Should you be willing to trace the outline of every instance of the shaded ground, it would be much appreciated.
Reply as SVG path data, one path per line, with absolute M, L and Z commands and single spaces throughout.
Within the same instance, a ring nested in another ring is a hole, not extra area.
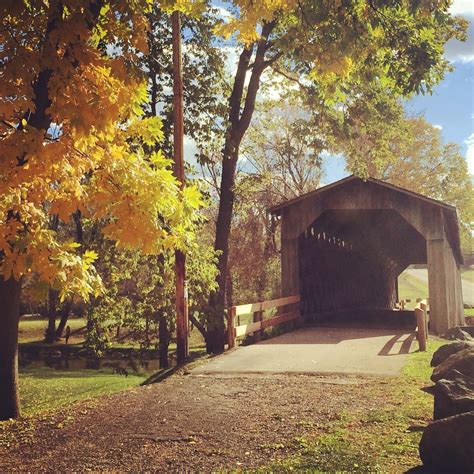
M 139 471 L 160 472 L 230 470 L 241 469 L 282 470 L 360 471 L 403 472 L 419 464 L 417 448 L 422 428 L 431 419 L 433 403 L 432 397 L 419 389 L 429 383 L 431 353 L 442 342 L 432 338 L 427 353 L 411 353 L 401 374 L 396 377 L 341 375 L 255 374 L 228 374 L 192 375 L 183 371 L 158 384 L 136 388 L 120 393 L 73 404 L 54 413 L 36 415 L 21 421 L 0 423 L 0 472 Z
M 12 445 L 20 441 L 20 447 L 0 447 L 0 468 L 1 472 L 18 470 L 43 471 L 126 470 L 130 471 L 147 470 L 158 471 L 231 469 L 266 466 L 297 451 L 300 440 L 309 433 L 324 433 L 331 424 L 338 422 L 349 409 L 352 413 L 369 412 L 380 408 L 381 400 L 379 396 L 367 397 L 369 389 L 381 389 L 388 382 L 369 378 L 292 376 L 285 375 L 232 377 L 219 376 L 203 377 L 182 375 L 173 377 L 160 384 L 135 389 L 91 402 L 79 403 L 57 416 L 38 419 L 26 434 L 21 424 L 17 427 L 16 436 L 8 438 Z
M 216 358 L 192 370 L 192 374 L 231 373 L 311 373 L 315 374 L 336 373 L 382 375 L 394 376 L 399 374 L 407 359 L 408 353 L 418 349 L 414 333 L 407 333 L 401 330 L 333 327 L 306 327 L 245 347 L 239 347 L 231 353 Z

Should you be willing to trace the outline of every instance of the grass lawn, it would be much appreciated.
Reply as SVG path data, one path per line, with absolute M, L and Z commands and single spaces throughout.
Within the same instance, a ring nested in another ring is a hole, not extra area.
M 21 319 L 19 325 L 19 343 L 40 342 L 44 341 L 44 336 L 47 325 L 47 320 L 41 319 Z M 203 337 L 195 327 L 190 333 L 189 342 L 190 352 L 197 352 L 205 350 L 205 343 Z M 86 326 L 86 320 L 83 318 L 75 318 L 67 320 L 72 332 L 73 332 Z M 114 348 L 138 348 L 141 346 L 135 341 L 127 340 L 112 343 Z M 79 333 L 71 336 L 70 344 L 82 344 L 84 341 L 84 330 Z M 176 349 L 176 343 L 171 343 L 169 349 L 173 353 Z M 126 334 L 127 330 L 126 328 L 121 331 Z
M 44 340 L 45 331 L 47 327 L 47 320 L 41 319 L 21 319 L 19 325 L 19 343 L 29 342 L 42 341 Z M 72 318 L 74 319 L 69 319 L 67 324 L 69 325 L 72 332 L 83 327 L 86 325 L 86 320 L 82 318 Z M 82 335 L 80 339 L 83 339 Z
M 469 270 L 464 270 L 462 273 L 462 279 L 472 282 L 474 282 L 474 269 L 467 269 Z
M 433 397 L 419 389 L 431 384 L 429 380 L 432 370 L 429 364 L 433 351 L 447 342 L 432 338 L 429 342 L 428 352 L 413 352 L 400 377 L 367 384 L 366 396 L 368 400 L 377 401 L 377 408 L 369 408 L 356 412 L 352 410 L 342 410 L 339 419 L 324 426 L 318 426 L 308 430 L 307 435 L 293 439 L 297 453 L 284 460 L 269 466 L 272 471 L 290 470 L 314 472 L 340 471 L 361 472 L 403 472 L 419 464 L 418 445 L 422 434 L 419 427 L 426 425 L 432 419 L 433 405 Z
M 412 299 L 411 303 L 406 304 L 408 309 L 413 308 L 416 304 L 416 298 L 428 298 L 428 285 L 424 282 L 417 278 L 406 273 L 402 273 L 398 278 L 399 300 L 406 299 Z
M 135 375 L 131 374 L 127 377 L 110 372 L 112 371 L 90 370 L 61 371 L 48 368 L 22 369 L 20 373 L 20 393 L 23 415 L 29 416 L 52 410 L 57 410 L 76 401 L 88 399 L 125 390 L 138 385 L 147 378 L 146 374 Z

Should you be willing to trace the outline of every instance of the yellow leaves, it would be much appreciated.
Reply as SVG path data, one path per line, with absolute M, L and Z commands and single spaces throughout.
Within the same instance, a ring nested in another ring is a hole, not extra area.
M 145 144 L 151 146 L 163 141 L 164 137 L 162 120 L 158 117 L 148 117 L 137 120 L 133 120 L 127 128 L 127 133 L 130 138 L 137 138 Z
M 86 250 L 88 251 L 85 251 L 82 257 L 82 265 L 85 270 L 89 269 L 89 268 L 98 257 L 98 255 L 95 251 L 91 250 Z
M 93 263 L 100 257 L 90 249 L 81 254 L 80 244 L 63 237 L 72 215 L 78 208 L 87 219 L 106 219 L 105 235 L 127 248 L 137 248 L 146 253 L 158 253 L 166 249 L 185 248 L 192 236 L 198 209 L 202 206 L 202 199 L 196 188 L 190 187 L 181 192 L 171 170 L 170 161 L 160 152 L 146 153 L 147 149 L 164 139 L 162 123 L 158 118 L 142 118 L 147 99 L 147 87 L 136 68 L 137 48 L 144 50 L 146 39 L 146 13 L 152 5 L 152 0 L 136 0 L 132 2 L 109 2 L 101 11 L 96 28 L 91 32 L 85 22 L 84 1 L 65 0 L 63 16 L 48 39 L 40 38 L 48 22 L 48 9 L 33 2 L 24 10 L 8 19 L 9 26 L 25 34 L 24 47 L 14 44 L 8 34 L 0 30 L 0 59 L 8 58 L 2 71 L 2 93 L 0 99 L 0 114 L 8 124 L 22 124 L 21 134 L 14 126 L 0 132 L 0 237 L 1 271 L 4 275 L 25 276 L 41 288 L 53 287 L 61 290 L 61 299 L 75 295 L 84 298 L 101 291 L 101 284 Z M 47 133 L 28 124 L 27 110 L 34 111 L 37 105 L 33 85 L 40 71 L 46 67 L 52 72 L 46 88 L 51 104 L 47 111 L 53 123 Z M 206 2 L 180 0 L 162 3 L 189 14 L 198 11 Z M 112 58 L 97 47 L 99 42 L 121 44 L 121 54 Z M 60 232 L 49 230 L 51 216 L 60 216 Z
M 297 6 L 297 0 L 260 0 L 257 2 L 250 2 L 247 0 L 234 0 L 233 4 L 239 9 L 239 16 L 234 16 L 229 12 L 230 21 L 226 22 L 222 22 L 216 26 L 215 32 L 227 38 L 236 33 L 239 39 L 246 44 L 252 43 L 259 38 L 258 29 L 259 25 L 265 21 L 271 21 L 279 13 L 291 12 Z
M 182 190 L 183 196 L 183 203 L 190 208 L 195 210 L 201 208 L 204 204 L 203 197 L 197 187 L 193 186 L 187 186 Z
M 205 0 L 159 0 L 160 8 L 169 13 L 176 11 L 192 16 L 200 14 L 206 7 L 207 3 Z

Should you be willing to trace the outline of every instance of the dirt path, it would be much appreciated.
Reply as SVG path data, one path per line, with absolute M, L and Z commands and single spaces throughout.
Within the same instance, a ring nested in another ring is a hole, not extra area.
M 313 433 L 339 419 L 342 412 L 368 412 L 379 407 L 385 402 L 381 397 L 367 397 L 368 389 L 389 383 L 390 379 L 355 376 L 259 375 L 207 375 L 196 376 L 183 374 L 174 376 L 161 383 L 74 405 L 58 414 L 46 416 L 33 422 L 16 423 L 13 427 L 0 429 L 0 472 L 26 470 L 34 472 L 95 471 L 111 470 L 128 471 L 205 471 L 269 466 L 275 459 L 287 457 L 296 449 L 294 440 L 306 434 L 310 425 Z

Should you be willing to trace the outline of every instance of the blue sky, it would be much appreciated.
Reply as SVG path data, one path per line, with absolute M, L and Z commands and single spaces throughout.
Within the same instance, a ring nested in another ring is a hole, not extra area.
M 453 0 L 451 14 L 463 16 L 469 21 L 468 38 L 467 42 L 451 41 L 446 45 L 445 57 L 454 65 L 454 71 L 446 74 L 445 78 L 434 89 L 432 94 L 416 96 L 406 102 L 406 109 L 409 115 L 423 114 L 429 122 L 440 129 L 444 142 L 454 142 L 460 146 L 463 155 L 467 161 L 470 173 L 474 176 L 474 0 Z M 339 156 L 327 156 L 325 160 L 325 175 L 323 179 L 326 184 L 342 178 L 347 175 L 344 158 Z M 230 69 L 234 69 L 237 58 L 237 51 L 231 46 L 228 50 L 228 62 Z M 191 157 L 196 151 L 196 145 L 186 136 L 185 140 L 186 156 Z M 217 1 L 215 5 L 221 8 L 223 19 L 228 15 L 222 6 L 222 2 Z

